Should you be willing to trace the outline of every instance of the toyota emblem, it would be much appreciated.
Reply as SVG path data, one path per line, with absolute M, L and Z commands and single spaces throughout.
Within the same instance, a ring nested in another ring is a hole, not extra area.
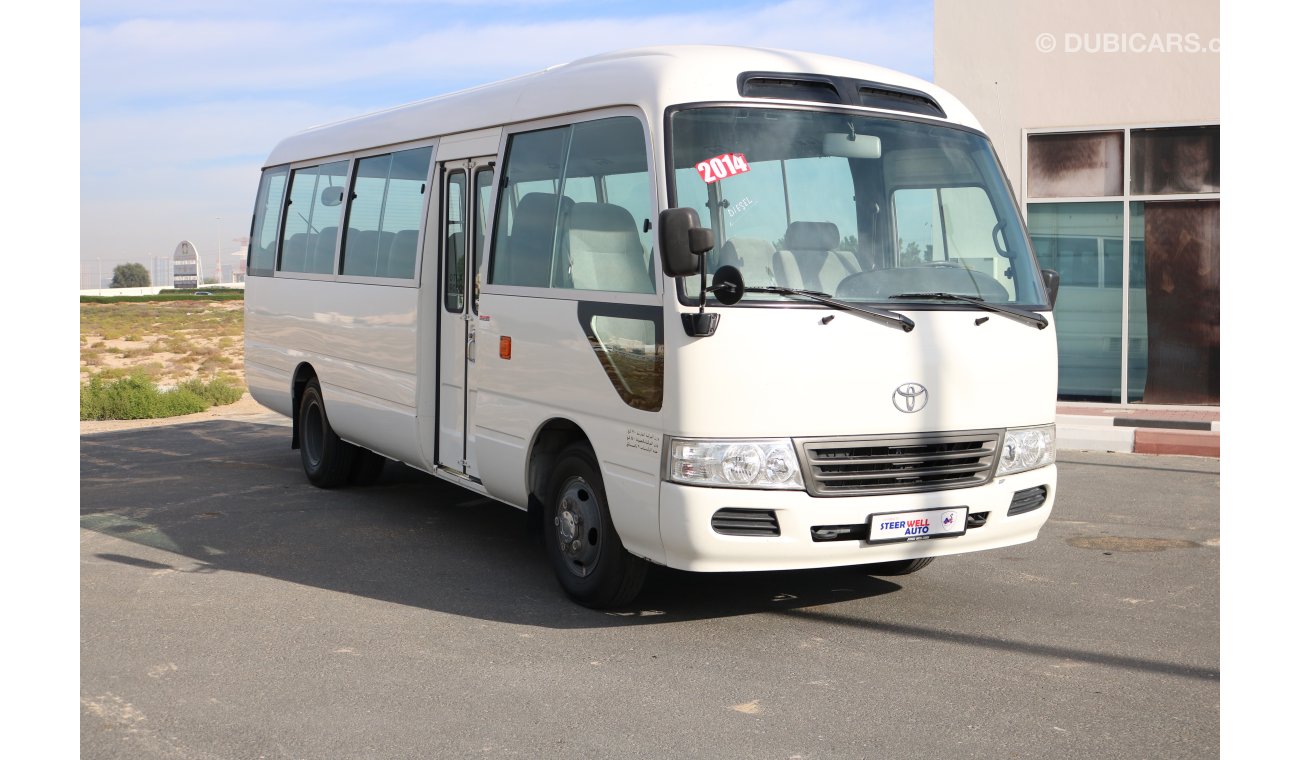
M 900 411 L 906 413 L 915 413 L 924 408 L 928 400 L 928 392 L 926 388 L 918 383 L 905 383 L 897 388 L 893 395 L 893 404 Z

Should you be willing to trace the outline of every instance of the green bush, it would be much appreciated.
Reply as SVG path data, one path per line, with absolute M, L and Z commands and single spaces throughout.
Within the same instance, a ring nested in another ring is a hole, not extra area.
M 178 390 L 187 390 L 215 407 L 230 404 L 239 400 L 243 394 L 242 388 L 223 377 L 218 377 L 206 383 L 196 379 L 184 382 L 178 386 Z
M 242 390 L 222 377 L 206 383 L 199 380 L 188 381 L 173 390 L 161 391 L 143 376 L 135 375 L 108 382 L 99 376 L 92 377 L 89 383 L 81 387 L 80 402 L 80 420 L 125 420 L 162 418 L 202 412 L 212 406 L 232 403 L 242 397 Z

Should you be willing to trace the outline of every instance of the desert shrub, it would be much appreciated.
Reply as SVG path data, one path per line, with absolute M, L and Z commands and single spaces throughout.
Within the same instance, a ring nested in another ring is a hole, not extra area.
M 243 394 L 244 389 L 224 376 L 219 376 L 206 383 L 197 379 L 184 382 L 178 386 L 178 390 L 186 390 L 203 399 L 213 406 L 220 406 L 232 403 L 239 400 Z
M 145 419 L 175 416 L 205 411 L 211 404 L 190 389 L 180 388 L 163 392 L 142 376 L 130 376 L 106 383 L 101 376 L 96 376 L 81 388 L 80 407 L 80 420 Z

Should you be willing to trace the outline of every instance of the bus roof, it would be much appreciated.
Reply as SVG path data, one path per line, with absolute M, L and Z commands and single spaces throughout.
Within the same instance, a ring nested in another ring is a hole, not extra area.
M 927 81 L 892 70 L 844 58 L 804 52 L 728 46 L 680 45 L 638 48 L 596 55 L 536 72 L 304 130 L 279 142 L 264 164 L 272 166 L 547 117 L 619 105 L 637 106 L 651 116 L 651 128 L 657 130 L 656 115 L 669 105 L 710 101 L 808 104 L 808 101 L 741 98 L 737 78 L 744 72 L 803 74 L 850 78 L 923 93 L 941 107 L 945 120 L 980 130 L 974 116 L 949 93 Z

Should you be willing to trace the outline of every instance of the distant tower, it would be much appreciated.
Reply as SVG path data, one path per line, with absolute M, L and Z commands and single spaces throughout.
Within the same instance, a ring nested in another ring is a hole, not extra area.
M 189 240 L 183 240 L 178 245 L 173 256 L 174 267 L 173 276 L 173 287 L 179 289 L 195 289 L 202 283 L 201 262 L 197 250 Z

